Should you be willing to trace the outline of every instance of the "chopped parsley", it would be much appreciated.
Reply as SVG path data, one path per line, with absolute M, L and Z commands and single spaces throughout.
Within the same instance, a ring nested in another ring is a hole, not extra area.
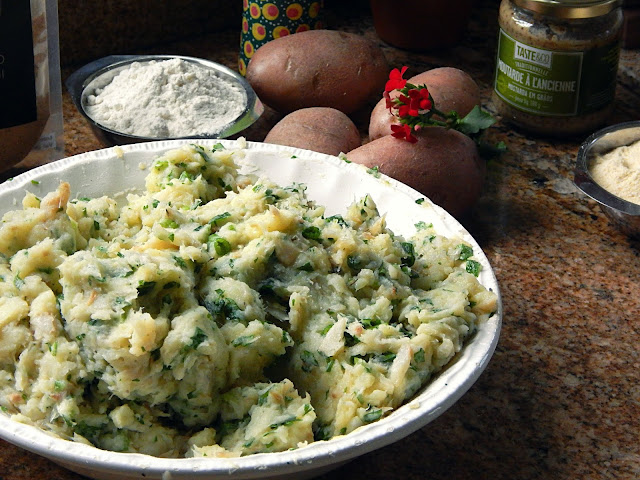
M 348 227 L 347 223 L 341 215 L 332 215 L 334 216 L 327 217 L 326 219 L 326 223 L 334 221 L 337 222 L 340 226 L 344 227 Z
M 209 251 L 212 247 L 218 256 L 223 256 L 230 252 L 232 248 L 229 242 L 224 238 L 216 234 L 211 234 L 208 239 Z
M 156 281 L 148 281 L 140 280 L 137 287 L 138 295 L 141 296 L 145 295 L 149 293 L 153 290 L 156 285 Z
M 473 249 L 469 246 L 465 244 L 461 244 L 457 246 L 460 249 L 460 253 L 458 259 L 461 260 L 466 260 L 473 256 Z
M 481 270 L 481 264 L 478 262 L 474 260 L 467 260 L 466 264 L 465 269 L 468 273 L 472 274 L 477 277 L 479 274 Z
M 194 333 L 190 339 L 190 343 L 183 346 L 181 350 L 182 353 L 185 353 L 191 350 L 194 350 L 209 337 L 207 335 L 200 327 L 196 327 Z
M 231 217 L 231 216 L 230 212 L 224 212 L 224 213 L 214 216 L 208 223 L 211 225 L 218 227 L 225 222 L 222 221 L 225 220 Z
M 362 416 L 362 420 L 366 423 L 370 423 L 375 421 L 381 418 L 382 414 L 382 409 L 373 409 L 370 405 L 366 413 Z
M 416 259 L 415 255 L 415 251 L 413 243 L 409 242 L 402 242 L 401 244 L 402 248 L 407 255 L 401 258 L 401 265 L 404 266 L 410 267 L 414 265 Z
M 298 266 L 298 270 L 303 271 L 310 272 L 314 271 L 314 269 L 313 265 L 309 262 L 308 262 L 303 265 L 299 267 Z
M 314 354 L 308 350 L 304 350 L 300 355 L 302 363 L 302 370 L 305 372 L 310 372 L 314 367 L 318 367 L 319 364 Z
M 250 345 L 256 341 L 258 339 L 253 335 L 243 335 L 245 336 L 240 336 L 234 339 L 231 343 L 232 346 L 237 347 L 245 347 Z
M 380 178 L 380 173 L 378 165 L 367 169 L 367 173 L 374 176 L 376 178 Z
M 166 219 L 161 222 L 160 223 L 161 226 L 165 228 L 170 228 L 174 229 L 179 228 L 179 224 L 174 220 L 170 219 Z
M 311 226 L 304 228 L 302 231 L 302 236 L 307 239 L 315 240 L 319 240 L 321 237 L 321 232 L 319 228 L 315 226 Z

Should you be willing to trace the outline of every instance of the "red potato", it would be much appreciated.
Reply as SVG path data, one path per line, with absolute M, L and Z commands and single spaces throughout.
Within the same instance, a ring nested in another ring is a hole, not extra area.
M 486 170 L 486 165 L 479 155 L 476 145 L 470 138 L 460 132 L 439 127 L 427 127 L 417 134 L 418 141 L 414 143 L 388 135 L 372 141 L 346 154 L 348 160 L 371 168 L 378 167 L 379 171 L 414 188 L 456 217 L 460 217 L 474 204 L 481 194 Z
M 247 68 L 246 78 L 263 102 L 281 113 L 288 113 L 298 109 L 318 106 L 335 108 L 347 114 L 354 112 L 363 107 L 383 90 L 389 71 L 389 66 L 379 46 L 362 36 L 350 33 L 327 30 L 311 30 L 290 35 L 270 41 L 258 49 L 251 59 Z
M 466 116 L 474 107 L 480 103 L 480 90 L 477 84 L 470 75 L 460 69 L 449 67 L 440 67 L 422 73 L 408 79 L 409 83 L 416 85 L 426 84 L 435 104 L 436 108 L 444 113 L 454 110 L 462 117 Z M 385 99 L 381 99 L 374 108 L 370 117 L 369 132 L 369 138 L 373 140 L 391 133 L 391 124 L 398 123 L 386 107 Z
M 263 142 L 306 149 L 331 155 L 336 155 L 353 150 L 361 145 L 361 137 L 357 128 L 347 115 L 336 109 L 325 107 L 311 107 L 294 111 L 283 118 L 272 128 Z
M 433 97 L 435 104 L 440 111 L 447 113 L 454 110 L 462 117 L 468 114 L 474 107 L 480 103 L 480 88 L 470 75 L 462 70 L 451 67 L 441 67 L 430 70 L 409 78 L 408 82 L 417 85 L 426 84 Z

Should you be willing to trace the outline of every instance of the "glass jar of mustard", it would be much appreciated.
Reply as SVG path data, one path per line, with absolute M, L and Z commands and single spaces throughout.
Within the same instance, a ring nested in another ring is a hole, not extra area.
M 506 121 L 537 134 L 558 136 L 578 134 L 593 130 L 605 122 L 613 108 L 623 23 L 622 0 L 502 0 L 499 11 L 499 37 L 493 99 L 497 110 Z

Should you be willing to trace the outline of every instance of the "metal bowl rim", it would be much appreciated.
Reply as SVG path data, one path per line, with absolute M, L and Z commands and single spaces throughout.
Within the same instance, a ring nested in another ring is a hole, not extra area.
M 631 128 L 640 128 L 640 121 L 629 121 L 603 128 L 590 135 L 581 145 L 578 152 L 576 165 L 574 175 L 574 183 L 581 191 L 604 206 L 630 216 L 640 216 L 640 205 L 634 203 L 623 199 L 610 192 L 595 182 L 589 170 L 589 153 L 595 144 L 609 134 L 619 131 Z M 640 131 L 637 139 L 640 140 Z
M 147 54 L 145 55 L 116 55 L 104 57 L 86 65 L 70 76 L 67 82 L 67 86 L 70 91 L 74 104 L 78 110 L 92 125 L 109 134 L 129 139 L 133 141 L 150 141 L 223 138 L 238 132 L 231 127 L 241 122 L 245 117 L 254 116 L 253 122 L 262 114 L 259 107 L 260 103 L 255 92 L 246 79 L 228 67 L 214 61 L 190 56 L 166 54 Z M 246 94 L 246 103 L 242 112 L 233 120 L 224 126 L 217 132 L 211 135 L 192 135 L 180 137 L 151 137 L 134 135 L 114 130 L 101 124 L 89 115 L 85 109 L 85 100 L 87 93 L 87 88 L 94 80 L 111 71 L 136 62 L 145 62 L 169 60 L 177 58 L 198 64 L 222 74 L 230 81 L 239 85 Z

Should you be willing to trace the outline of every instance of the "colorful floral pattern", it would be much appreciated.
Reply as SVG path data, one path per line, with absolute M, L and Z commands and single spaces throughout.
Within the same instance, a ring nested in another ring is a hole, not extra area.
M 247 66 L 252 56 L 258 48 L 269 41 L 291 34 L 324 27 L 321 18 L 321 13 L 323 1 L 300 0 L 296 1 L 288 0 L 273 0 L 269 1 L 255 0 L 243 0 L 243 11 L 238 69 L 241 74 L 245 76 Z

